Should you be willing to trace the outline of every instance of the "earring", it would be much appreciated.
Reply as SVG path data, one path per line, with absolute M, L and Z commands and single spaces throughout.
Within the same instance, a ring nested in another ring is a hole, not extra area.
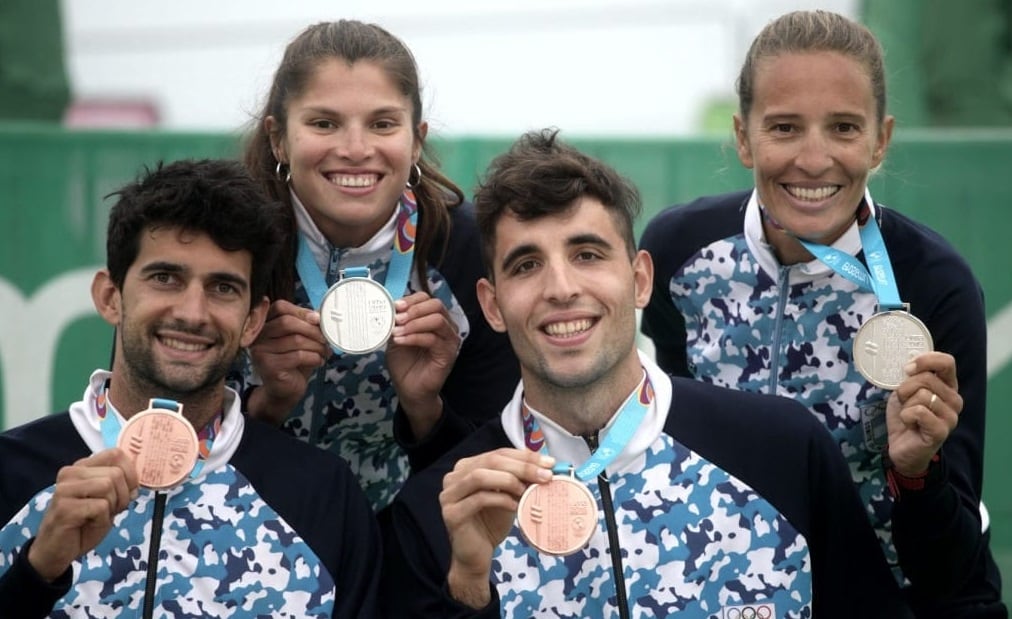
M 422 180 L 422 173 L 419 165 L 415 162 L 412 169 L 409 173 L 409 177 L 405 185 L 409 189 L 413 189 L 418 186 Z M 411 176 L 411 172 L 413 172 L 415 176 L 415 180 L 413 182 Z
M 282 164 L 279 160 L 276 165 L 275 173 L 278 180 L 281 180 L 286 183 L 289 183 L 291 179 L 291 173 L 290 168 L 286 165 Z

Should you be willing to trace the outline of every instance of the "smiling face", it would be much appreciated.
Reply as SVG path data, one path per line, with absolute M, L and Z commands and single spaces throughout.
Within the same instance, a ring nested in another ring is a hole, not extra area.
M 642 371 L 635 346 L 636 308 L 645 306 L 649 298 L 653 266 L 647 253 L 639 251 L 632 260 L 614 217 L 594 198 L 582 197 L 563 213 L 520 222 L 511 212 L 503 215 L 496 225 L 492 269 L 495 284 L 484 278 L 478 285 L 479 299 L 488 322 L 498 331 L 507 331 L 521 365 L 526 395 L 563 389 L 606 388 L 624 398 L 640 379 Z
M 226 252 L 203 233 L 182 232 L 177 228 L 157 228 L 141 232 L 139 253 L 127 272 L 121 291 L 117 289 L 105 270 L 97 274 L 92 287 L 93 298 L 100 315 L 117 328 L 117 342 L 110 396 L 125 416 L 142 409 L 152 397 L 170 398 L 185 402 L 208 401 L 211 409 L 220 410 L 224 379 L 240 348 L 252 343 L 263 324 L 268 302 L 266 297 L 251 310 L 249 282 L 252 256 L 246 251 Z
M 753 170 L 760 203 L 786 233 L 764 220 L 767 240 L 775 247 L 781 262 L 788 264 L 812 259 L 795 237 L 829 245 L 845 232 L 854 220 L 857 208 L 863 197 L 870 172 L 882 162 L 892 133 L 893 118 L 888 116 L 880 124 L 877 120 L 877 108 L 868 71 L 857 60 L 836 52 L 782 53 L 762 59 L 755 68 L 754 101 L 746 119 L 736 115 L 734 121 L 738 155 L 743 164 Z
M 291 186 L 325 236 L 337 247 L 358 247 L 373 236 L 391 217 L 413 167 L 418 160 L 427 128 L 423 122 L 417 129 L 412 124 L 411 100 L 400 92 L 380 64 L 366 59 L 350 64 L 340 58 L 331 58 L 320 62 L 304 91 L 287 104 L 287 126 L 279 127 L 273 116 L 265 120 L 277 159 L 288 164 L 291 174 Z

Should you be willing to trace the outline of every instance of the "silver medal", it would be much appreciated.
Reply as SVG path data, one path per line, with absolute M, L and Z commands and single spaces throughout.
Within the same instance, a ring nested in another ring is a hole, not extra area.
M 933 350 L 933 343 L 931 335 L 925 324 L 907 311 L 899 310 L 892 310 L 874 314 L 862 325 L 856 334 L 853 343 L 853 355 L 856 368 L 871 383 L 884 389 L 895 390 L 906 377 L 902 367 L 916 355 Z
M 395 314 L 394 301 L 384 286 L 368 277 L 345 277 L 331 287 L 323 297 L 320 308 L 321 328 L 325 336 L 334 348 L 350 354 L 362 354 L 374 351 L 384 346 L 393 330 Z

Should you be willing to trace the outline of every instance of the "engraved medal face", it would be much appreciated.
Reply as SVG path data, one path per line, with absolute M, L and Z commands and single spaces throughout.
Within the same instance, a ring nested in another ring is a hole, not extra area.
M 870 382 L 884 389 L 895 390 L 906 377 L 902 368 L 910 359 L 919 354 L 933 350 L 933 343 L 931 335 L 926 326 L 917 318 L 908 312 L 899 310 L 891 310 L 873 315 L 862 325 L 856 334 L 853 343 L 854 363 L 859 372 Z
M 181 414 L 165 409 L 152 408 L 142 411 L 130 418 L 122 428 L 117 443 L 136 463 L 140 485 L 149 489 L 162 490 L 178 485 L 190 474 L 198 458 L 199 448 L 198 438 L 191 424 Z
M 371 352 L 384 346 L 393 330 L 395 314 L 393 299 L 383 285 L 371 279 L 363 277 L 351 277 L 339 281 L 327 291 L 322 300 L 320 310 L 322 332 L 333 347 L 350 354 L 361 354 Z
M 517 519 L 520 531 L 529 544 L 544 554 L 562 556 L 571 554 L 586 546 L 597 527 L 598 511 L 593 495 L 583 483 L 569 476 L 557 475 L 547 483 L 531 485 L 520 498 Z

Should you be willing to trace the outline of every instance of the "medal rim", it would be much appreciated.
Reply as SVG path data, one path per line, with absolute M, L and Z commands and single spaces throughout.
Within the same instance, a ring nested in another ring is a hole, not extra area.
M 567 556 L 575 553 L 588 544 L 597 528 L 597 522 L 599 518 L 599 510 L 593 494 L 585 483 L 569 475 L 556 474 L 545 484 L 531 484 L 524 492 L 518 501 L 517 518 L 517 526 L 524 540 L 534 548 L 543 553 L 554 556 Z M 588 532 L 579 542 L 563 550 L 559 550 L 548 548 L 536 542 L 523 526 L 523 521 L 520 517 L 521 511 L 531 495 L 539 488 L 554 482 L 562 482 L 578 488 L 585 494 L 592 509 L 592 519 L 595 525 L 588 528 Z
M 181 422 L 188 430 L 187 435 L 192 447 L 192 463 L 188 470 L 168 482 L 160 484 L 151 484 L 142 482 L 139 467 L 138 470 L 138 482 L 142 487 L 154 490 L 165 490 L 176 486 L 186 479 L 199 459 L 199 439 L 192 425 L 181 413 L 164 408 L 149 408 L 137 413 L 127 420 L 120 432 L 117 441 L 117 447 L 129 454 L 131 453 L 123 443 L 128 429 L 139 420 L 145 417 L 155 415 L 170 415 Z M 136 465 L 138 460 L 131 457 Z
M 369 277 L 356 277 L 343 278 L 330 287 L 321 299 L 319 311 L 321 318 L 320 328 L 328 342 L 335 348 L 347 354 L 366 354 L 382 348 L 388 341 L 393 331 L 395 324 L 395 318 L 394 299 L 385 286 Z M 341 294 L 341 288 L 350 285 L 369 285 L 381 291 L 388 301 L 390 320 L 386 332 L 379 341 L 370 347 L 359 349 L 348 348 L 337 341 L 325 326 L 325 309 L 328 304 L 336 304 L 334 300 L 338 294 Z
M 893 309 L 875 313 L 862 323 L 855 334 L 852 347 L 852 355 L 855 367 L 866 380 L 876 386 L 888 390 L 895 390 L 901 383 L 890 383 L 871 375 L 870 371 L 865 368 L 861 360 L 862 355 L 858 355 L 859 345 L 863 343 L 862 334 L 866 331 L 866 327 L 875 321 L 890 315 L 902 316 L 906 320 L 911 323 L 923 333 L 927 342 L 927 348 L 922 352 L 930 352 L 934 350 L 933 338 L 928 328 L 919 318 L 909 311 L 901 309 Z M 869 336 L 865 335 L 864 340 Z

